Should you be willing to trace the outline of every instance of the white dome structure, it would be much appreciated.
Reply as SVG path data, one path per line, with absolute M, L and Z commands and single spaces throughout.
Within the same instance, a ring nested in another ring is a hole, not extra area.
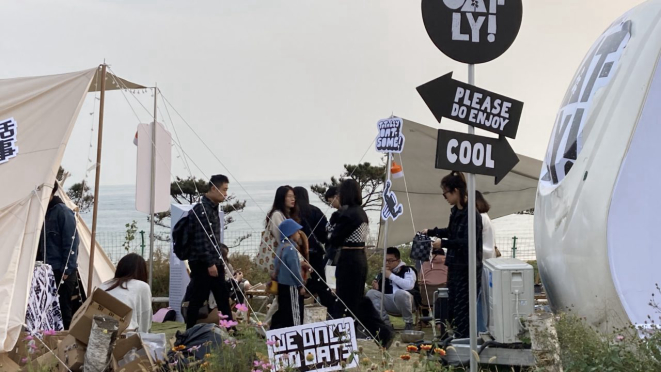
M 556 311 L 569 307 L 595 325 L 605 328 L 630 324 L 642 324 L 654 311 L 649 304 L 656 283 L 661 283 L 661 250 L 657 228 L 661 225 L 661 197 L 656 197 L 656 192 L 661 186 L 661 109 L 661 0 L 650 0 L 629 11 L 611 25 L 593 45 L 575 75 L 559 110 L 544 162 L 537 191 L 535 215 L 535 241 L 539 269 L 550 301 Z

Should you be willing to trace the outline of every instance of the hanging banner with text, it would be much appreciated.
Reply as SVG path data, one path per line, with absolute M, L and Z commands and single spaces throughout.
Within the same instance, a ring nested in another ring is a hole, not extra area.
M 491 176 L 495 176 L 495 184 L 499 183 L 519 161 L 518 157 L 504 137 L 494 138 L 438 129 L 438 133 L 435 168 Z
M 8 119 L 0 121 L 0 164 L 4 163 L 17 156 L 18 152 L 18 148 L 16 144 L 17 140 L 17 125 L 16 121 L 12 118 L 8 118 Z
M 391 117 L 391 118 L 379 120 L 377 124 L 378 134 L 376 141 L 376 151 L 383 153 L 401 153 L 404 146 L 405 138 L 403 134 L 402 135 L 403 120 L 397 117 Z
M 511 138 L 516 138 L 523 107 L 523 102 L 498 94 L 452 79 L 452 72 L 418 87 L 417 90 L 439 123 L 443 117 Z
M 343 318 L 322 322 L 266 331 L 268 350 L 273 372 L 293 368 L 299 371 L 335 371 L 353 368 L 358 366 L 357 346 L 353 318 Z

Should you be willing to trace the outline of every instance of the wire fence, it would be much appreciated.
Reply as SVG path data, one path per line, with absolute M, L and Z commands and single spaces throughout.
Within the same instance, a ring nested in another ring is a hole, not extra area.
M 148 259 L 149 253 L 149 232 L 136 232 L 133 239 L 127 239 L 125 233 L 118 232 L 98 233 L 97 240 L 113 263 L 117 263 L 123 256 L 129 253 L 137 253 Z M 515 236 L 499 235 L 496 239 L 496 245 L 503 257 L 511 257 L 526 261 L 536 260 L 534 238 L 530 236 L 519 237 Z M 250 256 L 254 256 L 259 249 L 261 238 L 261 232 L 241 230 L 225 230 L 223 240 L 230 249 L 230 254 L 236 253 Z M 155 249 L 167 254 L 170 250 L 169 232 L 167 230 L 157 230 L 156 235 L 160 238 L 155 241 Z M 372 235 L 369 240 L 368 245 L 376 245 L 377 235 Z

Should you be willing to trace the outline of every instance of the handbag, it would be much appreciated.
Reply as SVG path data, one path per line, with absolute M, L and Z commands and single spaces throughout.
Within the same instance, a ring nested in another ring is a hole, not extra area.
M 432 242 L 430 238 L 425 234 L 418 232 L 413 239 L 411 248 L 410 257 L 412 260 L 429 261 L 430 259 L 430 254 L 432 247 Z
M 277 249 L 278 243 L 277 239 L 273 235 L 270 230 L 271 229 L 266 228 L 262 233 L 260 243 L 255 260 L 259 268 L 261 268 L 264 272 L 268 273 L 272 273 L 275 269 L 274 265 L 275 251 Z
M 279 272 L 279 266 L 281 265 L 276 265 L 278 266 L 275 266 L 273 271 L 269 271 L 274 274 L 272 274 L 272 279 L 267 282 L 265 291 L 270 294 L 277 295 L 278 293 L 278 284 L 277 279 Z M 273 257 L 275 257 L 275 253 L 273 253 Z

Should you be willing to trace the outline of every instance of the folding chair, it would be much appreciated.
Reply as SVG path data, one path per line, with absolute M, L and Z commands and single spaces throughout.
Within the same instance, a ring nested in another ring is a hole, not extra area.
M 431 261 L 423 262 L 418 279 L 418 285 L 421 295 L 422 300 L 417 309 L 416 318 L 416 329 L 421 330 L 426 323 L 428 324 L 433 318 L 433 310 L 435 294 L 439 288 L 445 288 L 447 284 L 447 266 L 445 266 L 445 255 L 434 255 Z M 421 316 L 424 310 L 428 311 L 429 316 Z

